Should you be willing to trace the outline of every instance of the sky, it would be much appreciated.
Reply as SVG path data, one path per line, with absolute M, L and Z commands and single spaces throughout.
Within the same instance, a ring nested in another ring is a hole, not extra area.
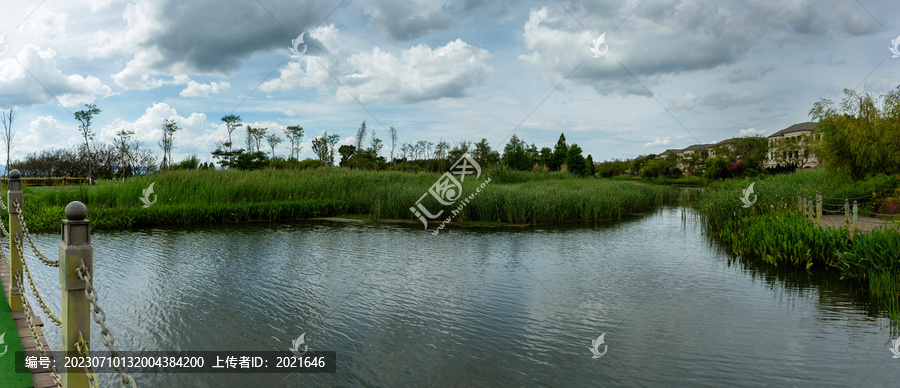
M 92 103 L 103 111 L 92 120 L 96 142 L 112 143 L 118 130 L 132 130 L 135 138 L 161 155 L 162 121 L 172 119 L 183 129 L 175 134 L 173 156 L 176 161 L 193 154 L 208 162 L 217 143 L 229 139 L 221 117 L 235 113 L 247 124 L 279 133 L 289 124 L 305 128 L 301 157 L 314 157 L 309 142 L 326 131 L 340 135 L 341 144 L 351 144 L 361 121 L 386 143 L 381 156 L 390 156 L 389 126 L 398 129 L 398 143 L 486 140 L 497 150 L 514 134 L 538 147 L 553 147 L 561 133 L 598 161 L 629 158 L 739 136 L 768 135 L 793 124 L 810 120 L 809 111 L 819 99 L 841 100 L 844 88 L 881 95 L 900 85 L 900 55 L 895 59 L 890 48 L 900 46 L 900 2 L 893 0 L 689 0 L 586 1 L 462 0 L 438 1 L 402 0 L 167 0 L 145 1 L 89 0 L 0 0 L 0 109 L 16 108 L 12 160 L 43 149 L 75 146 L 83 141 L 73 114 Z M 235 145 L 244 144 L 244 126 L 233 133 Z M 290 146 L 282 142 L 275 154 L 288 155 Z

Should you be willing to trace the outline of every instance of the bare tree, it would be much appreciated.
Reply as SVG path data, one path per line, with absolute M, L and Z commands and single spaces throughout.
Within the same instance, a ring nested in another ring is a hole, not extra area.
M 88 180 L 89 184 L 92 184 L 93 167 L 92 160 L 92 156 L 89 141 L 93 139 L 93 134 L 91 128 L 90 129 L 92 118 L 102 111 L 93 104 L 84 104 L 86 109 L 85 110 L 77 111 L 74 115 L 76 119 L 80 122 L 79 128 L 85 140 L 85 156 L 88 162 Z
M 391 164 L 395 162 L 394 155 L 398 138 L 396 129 L 392 126 L 389 129 L 389 134 L 391 141 L 391 152 L 390 156 L 391 160 Z
M 365 119 L 360 126 L 357 132 L 356 141 L 356 165 L 357 169 L 359 168 L 360 160 L 362 156 L 363 148 L 363 141 L 367 132 Z
M 244 124 L 239 124 L 242 120 L 240 116 L 231 114 L 221 118 L 221 121 L 225 122 L 229 138 L 228 142 L 222 145 L 227 147 L 229 152 L 229 162 L 232 162 L 233 157 L 230 156 L 231 154 L 233 144 L 232 137 L 232 132 L 238 127 L 242 126 Z
M 158 143 L 163 150 L 163 159 L 161 169 L 169 170 L 172 161 L 171 151 L 173 148 L 173 141 L 174 133 L 180 129 L 174 120 L 166 119 L 165 118 L 163 126 L 163 139 Z
M 12 128 L 13 123 L 15 116 L 15 112 L 13 108 L 10 108 L 8 113 L 6 112 L 0 112 L 0 123 L 1 121 L 4 128 L 3 134 L 2 132 L 3 140 L 6 145 L 7 156 L 5 168 L 7 172 L 9 171 L 10 159 L 11 146 L 14 140 L 15 132 Z
M 299 156 L 300 145 L 304 132 L 303 128 L 299 126 L 287 126 L 284 131 L 285 135 L 291 143 L 291 158 L 294 158 L 296 153 L 296 158 L 299 159 L 300 155 Z
M 276 158 L 275 157 L 275 147 L 283 141 L 283 140 L 274 133 L 273 133 L 266 136 L 266 139 L 272 150 L 272 159 Z
M 129 141 L 132 135 L 134 135 L 134 131 L 130 131 L 122 129 L 115 134 L 117 135 L 116 144 L 117 148 L 119 149 L 121 161 L 121 170 L 123 183 L 126 177 L 126 174 L 129 169 L 130 152 Z

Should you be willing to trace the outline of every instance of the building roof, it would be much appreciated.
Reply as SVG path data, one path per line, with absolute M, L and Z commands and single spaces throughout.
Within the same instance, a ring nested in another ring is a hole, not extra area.
M 689 151 L 702 150 L 713 148 L 716 144 L 695 144 L 683 149 L 681 152 Z
M 767 137 L 772 138 L 782 136 L 786 134 L 803 131 L 814 131 L 816 123 L 812 122 L 803 122 L 805 123 L 800 123 L 792 125 L 773 134 Z

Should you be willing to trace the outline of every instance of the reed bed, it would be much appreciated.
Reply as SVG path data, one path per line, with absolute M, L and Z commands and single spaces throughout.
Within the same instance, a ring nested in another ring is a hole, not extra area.
M 797 209 L 796 196 L 799 191 L 810 195 L 817 191 L 834 191 L 847 184 L 830 179 L 823 171 L 781 175 L 756 181 L 755 191 L 758 196 L 757 203 L 745 209 L 739 198 L 750 181 L 732 181 L 712 184 L 695 204 L 705 221 L 708 233 L 718 238 L 729 247 L 734 254 L 760 259 L 772 265 L 787 265 L 809 269 L 814 266 L 839 272 L 844 279 L 857 282 L 868 288 L 869 292 L 894 321 L 900 321 L 900 233 L 895 230 L 877 231 L 856 235 L 851 239 L 848 229 L 821 228 L 806 220 Z
M 376 219 L 416 219 L 409 210 L 442 174 L 320 168 L 295 171 L 284 170 L 226 171 L 207 170 L 175 171 L 121 181 L 102 182 L 96 185 L 64 188 L 26 188 L 26 212 L 30 230 L 55 230 L 68 202 L 77 200 L 86 203 L 95 229 L 112 229 L 149 225 L 204 223 L 253 220 L 273 220 L 332 216 L 344 214 L 364 215 Z M 677 198 L 677 188 L 576 177 L 560 173 L 512 171 L 503 167 L 484 170 L 481 179 L 465 179 L 462 190 L 467 196 L 488 176 L 491 181 L 454 221 L 483 221 L 520 224 L 619 219 L 625 214 L 645 211 Z M 152 182 L 157 203 L 144 209 L 139 198 Z M 451 207 L 445 207 L 445 218 Z M 440 209 L 430 203 L 435 212 Z

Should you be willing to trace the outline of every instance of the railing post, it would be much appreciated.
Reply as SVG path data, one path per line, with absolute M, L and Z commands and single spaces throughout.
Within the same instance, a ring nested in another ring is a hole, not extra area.
M 800 204 L 803 217 L 806 218 L 808 217 L 807 210 L 807 198 L 805 194 L 803 194 L 802 197 L 801 204 Z
M 856 200 L 854 200 L 852 212 L 852 231 L 851 236 L 855 233 L 858 227 L 858 205 Z
M 823 204 L 823 200 L 821 192 L 816 192 L 816 225 L 817 227 L 821 227 L 822 215 Z
M 844 206 L 845 224 L 845 225 L 849 225 L 850 221 L 850 214 L 849 199 L 845 198 Z
M 21 175 L 19 171 L 15 169 L 9 172 L 8 179 L 8 199 L 7 197 L 9 219 L 10 275 L 9 289 L 7 290 L 8 304 L 11 311 L 24 311 L 22 291 L 18 288 L 16 277 L 22 278 L 23 274 L 22 260 L 16 247 L 16 236 L 21 236 L 22 228 L 18 218 L 18 212 L 16 209 L 15 203 L 23 204 L 23 196 L 21 184 Z
M 798 210 L 802 212 L 802 194 L 798 192 Z
M 808 211 L 807 209 L 808 218 L 810 222 L 814 222 L 814 210 L 813 203 L 811 195 L 808 199 L 807 206 Z
M 87 213 L 86 207 L 82 202 L 74 201 L 68 204 L 65 209 L 66 218 L 61 221 L 61 236 L 62 240 L 59 246 L 59 278 L 61 286 L 62 300 L 61 318 L 62 344 L 61 352 L 73 352 L 67 355 L 77 355 L 76 343 L 82 340 L 84 345 L 90 344 L 90 302 L 85 293 L 86 286 L 85 281 L 80 279 L 76 272 L 82 261 L 89 274 L 92 272 L 92 247 L 90 243 L 90 221 L 86 219 Z M 80 388 L 89 386 L 89 380 L 83 368 L 68 368 L 64 366 L 61 368 L 62 388 Z

